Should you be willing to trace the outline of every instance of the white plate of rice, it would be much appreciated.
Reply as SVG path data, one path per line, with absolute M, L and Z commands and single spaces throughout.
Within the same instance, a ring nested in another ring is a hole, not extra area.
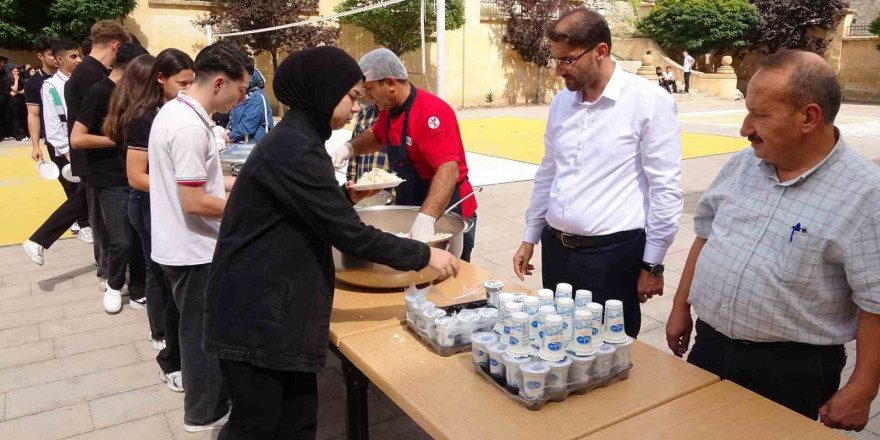
M 399 177 L 394 173 L 390 173 L 380 168 L 375 168 L 369 172 L 364 174 L 356 183 L 350 187 L 357 191 L 365 191 L 392 188 L 399 186 L 404 180 Z

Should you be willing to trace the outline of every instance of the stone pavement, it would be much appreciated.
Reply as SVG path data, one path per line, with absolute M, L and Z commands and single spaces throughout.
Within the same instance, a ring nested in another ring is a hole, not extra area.
M 64 439 L 197 440 L 215 438 L 216 434 L 186 434 L 182 422 L 182 395 L 170 392 L 160 380 L 148 338 L 147 312 L 126 307 L 118 316 L 103 313 L 90 247 L 73 238 L 59 242 L 46 252 L 46 264 L 40 268 L 27 260 L 19 246 L 0 247 L 0 440 L 51 440 Z M 486 187 L 480 197 L 479 222 L 473 262 L 508 282 L 515 282 L 510 262 L 520 240 L 533 183 L 528 181 Z M 664 326 L 690 245 L 693 240 L 693 213 L 698 199 L 730 155 L 695 158 L 684 162 L 685 212 L 678 235 L 668 255 L 665 295 L 643 305 L 643 328 L 639 339 L 667 353 Z M 326 370 L 319 377 L 319 439 L 344 439 L 344 397 L 339 362 L 331 354 Z M 376 439 L 429 439 L 427 435 L 379 390 L 373 390 L 370 397 L 371 435 Z M 842 114 L 865 118 L 865 122 L 841 124 L 841 129 L 852 146 L 875 161 L 880 161 L 880 146 L 876 141 L 880 128 L 872 124 L 880 117 L 880 107 L 845 105 Z M 868 429 L 851 437 L 867 440 L 880 440 L 880 404 L 875 400 Z M 704 123 L 690 122 L 692 130 L 715 134 L 737 135 L 738 126 L 722 123 Z M 546 114 L 546 107 L 527 107 L 501 110 L 518 116 Z M 540 288 L 540 246 L 534 260 L 538 270 L 524 282 L 532 289 Z M 843 375 L 844 384 L 855 363 L 855 344 L 847 345 L 849 360 Z M 692 108 L 681 108 L 680 112 L 718 111 L 718 104 L 706 109 L 697 104 Z M 725 110 L 742 110 L 741 103 L 722 104 Z M 483 110 L 460 111 L 464 118 Z

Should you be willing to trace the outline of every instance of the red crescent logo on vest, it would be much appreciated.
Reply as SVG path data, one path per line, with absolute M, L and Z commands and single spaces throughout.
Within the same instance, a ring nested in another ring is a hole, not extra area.
M 440 119 L 435 116 L 433 116 L 428 119 L 428 124 L 429 128 L 433 129 L 437 129 L 440 125 Z

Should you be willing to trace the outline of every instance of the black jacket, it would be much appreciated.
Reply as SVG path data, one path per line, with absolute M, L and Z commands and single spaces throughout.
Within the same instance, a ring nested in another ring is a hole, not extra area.
M 330 245 L 344 252 L 402 270 L 420 270 L 428 264 L 430 253 L 426 245 L 385 233 L 363 224 L 337 182 L 318 127 L 299 110 L 292 110 L 255 148 L 241 170 L 225 209 L 206 293 L 205 350 L 224 359 L 245 362 L 270 369 L 315 372 L 324 365 L 329 339 L 329 326 L 334 290 L 334 268 Z

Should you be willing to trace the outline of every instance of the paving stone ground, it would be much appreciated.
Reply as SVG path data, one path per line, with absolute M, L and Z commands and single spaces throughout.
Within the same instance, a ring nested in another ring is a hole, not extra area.
M 0 440 L 118 439 L 137 440 L 197 440 L 215 438 L 216 434 L 188 434 L 183 431 L 182 395 L 171 392 L 159 381 L 155 355 L 149 344 L 146 311 L 127 308 L 115 316 L 103 313 L 90 247 L 72 238 L 60 241 L 46 252 L 46 265 L 39 267 L 29 262 L 17 246 L 0 247 Z M 511 259 L 520 241 L 533 183 L 528 181 L 486 187 L 480 197 L 479 222 L 473 262 L 504 280 L 514 283 Z M 643 328 L 639 339 L 667 353 L 664 325 L 688 250 L 693 240 L 693 213 L 698 199 L 730 155 L 720 155 L 687 160 L 683 166 L 685 209 L 679 234 L 668 255 L 665 295 L 643 305 Z M 343 439 L 344 398 L 339 361 L 331 355 L 326 368 L 319 376 L 319 440 Z M 429 439 L 428 435 L 378 389 L 370 392 L 370 430 L 374 439 Z M 880 126 L 867 123 L 840 127 L 852 146 L 875 161 L 880 161 Z M 873 417 L 865 432 L 849 434 L 855 439 L 880 440 L 880 404 L 875 400 L 871 413 Z M 712 134 L 737 135 L 738 127 L 732 125 L 688 123 L 691 130 Z M 880 119 L 880 107 L 845 105 L 841 114 Z M 681 113 L 742 108 L 739 103 L 681 105 Z M 497 110 L 497 114 L 532 116 L 546 114 L 545 106 Z M 536 272 L 524 282 L 529 288 L 540 289 L 540 246 L 535 257 Z M 855 359 L 855 344 L 848 344 L 849 363 L 843 373 L 843 383 L 851 375 Z M 463 117 L 480 117 L 486 110 L 460 112 Z

